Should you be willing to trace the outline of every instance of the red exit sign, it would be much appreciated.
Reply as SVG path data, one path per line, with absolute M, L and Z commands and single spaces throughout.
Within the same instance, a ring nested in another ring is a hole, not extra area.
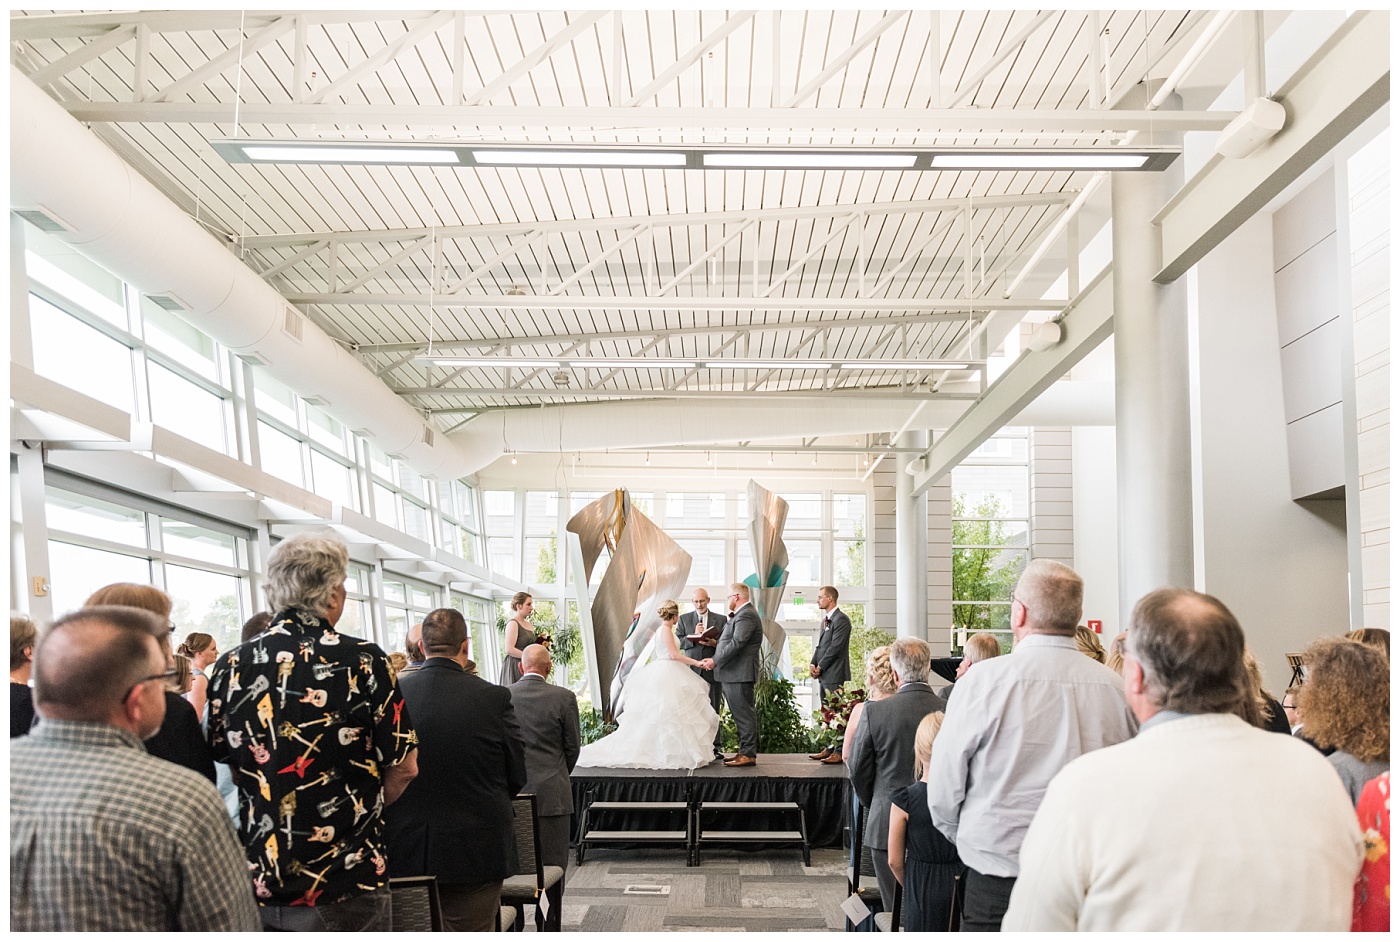
M 1102 634 L 1102 620 L 1089 620 L 1087 623 L 1088 628 L 1098 634 Z

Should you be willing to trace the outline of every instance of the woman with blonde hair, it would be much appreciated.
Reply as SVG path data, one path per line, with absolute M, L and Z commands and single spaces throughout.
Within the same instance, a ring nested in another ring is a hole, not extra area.
M 1389 769 L 1390 723 L 1389 684 L 1389 660 L 1382 651 L 1362 643 L 1338 637 L 1326 637 L 1313 642 L 1303 653 L 1306 680 L 1298 694 L 1298 708 L 1306 718 L 1305 734 L 1319 746 L 1337 749 L 1326 758 L 1336 769 L 1355 804 L 1367 782 Z
M 183 697 L 189 692 L 192 680 L 192 671 L 190 659 L 184 655 L 176 653 L 172 659 L 174 675 L 167 682 L 166 686 L 168 690 Z
M 208 683 L 205 669 L 217 660 L 219 653 L 216 641 L 211 635 L 201 632 L 191 632 L 176 650 L 177 654 L 182 655 L 189 659 L 191 671 L 191 685 L 185 697 L 195 709 L 196 715 L 202 718 L 207 701 L 207 689 Z
M 667 601 L 656 611 L 663 623 L 653 631 L 651 661 L 629 673 L 623 687 L 616 731 L 582 748 L 577 761 L 577 767 L 672 769 L 696 769 L 713 761 L 719 718 L 709 701 L 709 685 L 691 669 L 702 664 L 679 651 L 675 629 L 680 615 L 676 601 Z
M 1283 706 L 1263 687 L 1262 674 L 1257 661 L 1253 654 L 1246 648 L 1243 658 L 1247 680 L 1255 708 L 1259 716 L 1259 728 L 1288 735 L 1292 733 Z
M 510 608 L 513 614 L 505 627 L 504 643 L 505 651 L 499 681 L 503 687 L 517 682 L 522 678 L 521 659 L 525 648 L 539 641 L 537 634 L 528 619 L 533 610 L 533 600 L 530 594 L 522 591 L 515 594 L 511 599 Z
M 1104 664 L 1121 676 L 1123 671 L 1123 661 L 1126 648 L 1127 632 L 1120 632 L 1111 642 Z
M 1074 636 L 1079 652 L 1102 664 L 1106 659 L 1105 651 L 1097 634 L 1086 626 L 1081 625 L 1076 627 Z
M 211 751 L 204 737 L 199 717 L 189 702 L 178 694 L 168 690 L 165 694 L 165 719 L 156 735 L 145 741 L 146 751 L 152 755 L 190 769 L 216 783 L 217 778 Z M 169 596 L 153 586 L 128 583 L 117 583 L 99 589 L 88 598 L 83 607 L 102 605 L 123 605 L 152 612 L 168 622 L 173 607 Z M 174 663 L 168 634 L 160 637 L 159 642 L 168 664 Z
M 951 906 L 956 877 L 962 867 L 955 847 L 933 824 L 928 805 L 928 769 L 932 746 L 944 719 L 944 712 L 933 712 L 924 717 L 916 732 L 914 747 L 916 783 L 892 792 L 888 842 L 888 861 L 895 878 L 904 887 L 901 925 L 905 932 L 945 932 L 958 928 L 951 925 Z
M 866 660 L 865 681 L 866 701 L 881 700 L 898 692 L 890 662 L 888 646 L 881 646 L 872 650 Z M 861 702 L 854 705 L 847 720 L 847 727 L 843 737 L 842 756 L 850 756 L 855 733 L 858 727 L 865 703 Z

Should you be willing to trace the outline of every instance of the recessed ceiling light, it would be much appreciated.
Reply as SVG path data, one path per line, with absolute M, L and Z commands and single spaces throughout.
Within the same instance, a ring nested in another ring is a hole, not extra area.
M 687 161 L 685 153 L 670 151 L 624 150 L 566 150 L 542 148 L 521 150 L 473 149 L 471 153 L 477 164 L 499 166 L 590 167 L 637 167 L 684 168 Z
M 931 163 L 932 169 L 1004 170 L 1066 169 L 1075 170 L 1141 170 L 1150 158 L 1148 154 L 1138 153 L 1116 154 L 1108 152 L 1076 153 L 1028 153 L 1011 154 L 968 153 L 964 154 L 934 154 Z
M 892 154 L 870 153 L 811 153 L 778 151 L 774 152 L 712 152 L 701 155 L 704 168 L 723 169 L 912 169 L 919 157 L 915 154 L 902 153 Z

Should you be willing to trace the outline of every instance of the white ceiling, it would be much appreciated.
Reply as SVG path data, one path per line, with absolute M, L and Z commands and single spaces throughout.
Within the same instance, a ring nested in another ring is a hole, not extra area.
M 1090 174 L 1066 172 L 717 171 L 229 165 L 208 144 L 220 138 L 890 145 L 1111 145 L 1132 129 L 1219 129 L 1232 114 L 1107 112 L 1142 76 L 1166 77 L 1215 14 L 1185 11 L 771 11 L 752 13 L 709 10 L 594 12 L 178 12 L 12 15 L 12 60 L 203 225 L 224 237 L 248 264 L 438 425 L 449 429 L 479 411 L 560 402 L 774 393 L 832 396 L 971 396 L 983 388 L 976 372 L 907 375 L 865 370 L 573 370 L 563 383 L 544 370 L 436 367 L 412 359 L 430 339 L 440 352 L 552 356 L 943 358 L 985 356 L 984 331 L 996 342 L 1039 299 L 1066 264 L 1062 239 L 1007 302 L 1004 290 Z M 1240 65 L 1240 44 L 1228 33 L 1181 89 L 1187 103 L 1210 101 Z

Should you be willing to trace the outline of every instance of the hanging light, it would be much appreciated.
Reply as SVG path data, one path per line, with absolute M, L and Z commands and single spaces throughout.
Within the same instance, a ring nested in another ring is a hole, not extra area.
M 512 465 L 518 464 L 518 453 L 513 450 L 511 454 L 511 461 Z

